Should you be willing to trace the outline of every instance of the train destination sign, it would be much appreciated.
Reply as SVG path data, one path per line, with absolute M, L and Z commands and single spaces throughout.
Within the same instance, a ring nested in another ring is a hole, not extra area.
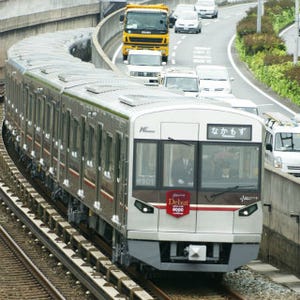
M 166 193 L 166 213 L 178 218 L 183 216 L 189 214 L 190 210 L 190 193 L 186 191 L 182 190 L 171 190 Z
M 251 140 L 252 136 L 252 126 L 250 125 L 244 125 L 212 124 L 208 124 L 207 131 L 207 139 L 210 140 Z

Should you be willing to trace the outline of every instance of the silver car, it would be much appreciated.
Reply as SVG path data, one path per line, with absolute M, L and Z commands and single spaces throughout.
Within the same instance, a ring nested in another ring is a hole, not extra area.
M 196 33 L 200 33 L 202 30 L 202 23 L 201 18 L 196 11 L 183 11 L 178 17 L 175 23 L 174 32 L 176 33 L 181 32 Z

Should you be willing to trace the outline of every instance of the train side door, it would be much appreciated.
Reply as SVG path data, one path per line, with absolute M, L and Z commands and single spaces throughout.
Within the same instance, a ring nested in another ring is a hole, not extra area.
M 113 220 L 121 225 L 124 224 L 124 218 L 125 200 L 124 179 L 125 179 L 124 175 L 125 161 L 126 159 L 124 155 L 126 151 L 127 145 L 124 144 L 124 140 L 123 136 L 120 132 L 116 132 L 115 139 L 115 152 L 114 163 L 115 161 L 114 170 L 115 170 L 114 175 L 114 188 L 115 186 L 114 195 L 115 195 L 114 200 L 114 205 Z

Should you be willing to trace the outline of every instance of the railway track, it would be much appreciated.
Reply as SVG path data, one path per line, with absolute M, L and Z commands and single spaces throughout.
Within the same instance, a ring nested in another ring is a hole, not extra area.
M 155 282 L 169 297 L 169 299 L 176 300 L 201 300 L 226 300 L 247 300 L 243 296 L 236 292 L 231 290 L 227 286 L 223 285 L 221 281 L 217 280 L 206 274 L 200 273 L 186 273 L 181 275 L 177 274 L 173 274 L 170 277 L 159 280 L 159 282 Z
M 7 295 L 7 297 L 0 297 L 0 299 L 75 299 L 79 298 L 89 300 L 95 299 L 86 294 L 86 288 L 81 286 L 68 270 L 39 242 L 28 228 L 22 224 L 22 223 L 6 205 L 1 194 L 0 215 L 0 225 L 6 230 L 22 252 L 25 253 L 30 269 L 30 274 L 36 274 L 36 276 L 31 275 L 33 282 L 41 282 L 42 286 L 46 286 L 48 291 L 54 290 L 50 295 L 49 291 L 47 297 L 43 297 L 34 289 L 32 289 L 32 293 L 27 296 L 22 291 L 22 286 L 28 284 L 25 279 L 23 284 L 22 282 L 23 277 L 20 278 L 20 282 L 15 290 L 11 290 L 10 285 L 1 284 L 1 289 L 2 293 Z M 3 276 L 0 275 L 4 282 L 7 273 L 4 272 Z M 13 257 L 11 261 L 11 265 L 14 265 L 15 258 Z M 6 279 L 11 281 L 11 275 Z M 23 296 L 16 295 L 16 292 L 21 295 Z
M 65 298 L 35 265 L 32 261 L 18 245 L 4 228 L 0 225 L 0 246 L 1 260 L 0 277 L 1 287 L 5 287 L 6 289 L 0 288 L 0 298 L 3 299 L 41 299 L 39 300 L 48 299 L 65 299 Z

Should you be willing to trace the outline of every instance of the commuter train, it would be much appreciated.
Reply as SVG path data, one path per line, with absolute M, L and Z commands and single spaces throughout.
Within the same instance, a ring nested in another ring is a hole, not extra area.
M 160 87 L 148 87 L 109 70 L 95 68 L 92 63 L 80 61 L 80 55 L 89 44 L 93 28 L 87 28 L 39 35 L 22 40 L 8 49 L 6 67 L 6 88 L 4 132 L 31 174 L 45 184 L 54 199 L 66 205 L 69 223 L 77 224 L 84 223 L 93 234 L 98 234 L 112 243 L 112 258 L 115 263 L 127 266 L 133 264 L 152 270 L 183 271 L 222 273 L 234 270 L 256 258 L 258 254 L 262 232 L 263 144 L 265 132 L 264 125 L 259 117 L 224 105 L 219 105 L 192 97 L 190 98 Z

